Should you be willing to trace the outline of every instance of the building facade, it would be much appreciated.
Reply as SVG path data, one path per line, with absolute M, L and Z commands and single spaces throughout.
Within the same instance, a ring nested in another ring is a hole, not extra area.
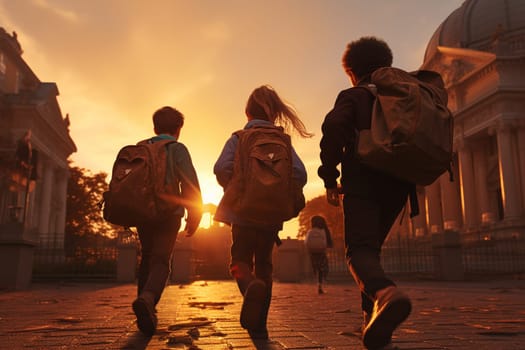
M 455 130 L 454 137 L 454 149 L 457 155 L 455 173 L 456 181 L 450 182 L 446 174 L 424 190 L 425 218 L 415 223 L 415 232 L 421 234 L 437 232 L 448 229 L 465 231 L 488 230 L 487 234 L 500 236 L 517 235 L 525 237 L 525 15 L 525 2 L 518 0 L 468 0 L 448 17 L 435 32 L 427 47 L 422 68 L 440 72 L 443 76 L 449 96 L 449 107 L 454 115 Z
M 59 93 L 55 83 L 41 82 L 22 57 L 23 52 L 15 32 L 10 34 L 0 27 L 0 239 L 22 239 L 34 241 L 40 247 L 63 249 L 66 208 L 66 200 L 68 177 L 68 157 L 77 150 L 69 132 L 69 117 L 63 118 L 57 99 Z
M 438 271 L 454 254 L 458 255 L 456 265 L 451 268 L 468 272 L 525 273 L 525 40 L 525 2 L 520 0 L 467 0 L 449 16 L 436 30 L 428 43 L 421 68 L 442 73 L 449 99 L 448 105 L 454 116 L 454 144 L 453 181 L 445 173 L 430 186 L 417 189 L 421 215 L 403 220 L 386 244 L 384 257 L 387 268 L 393 271 Z M 444 254 L 446 246 L 453 249 Z

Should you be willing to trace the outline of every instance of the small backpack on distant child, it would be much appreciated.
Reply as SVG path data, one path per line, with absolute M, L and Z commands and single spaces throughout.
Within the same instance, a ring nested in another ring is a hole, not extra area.
M 327 242 L 326 233 L 324 229 L 316 227 L 313 227 L 308 231 L 305 239 L 305 243 L 307 250 L 311 253 L 320 253 L 324 252 L 327 248 Z
M 270 125 L 259 125 L 233 133 L 239 137 L 234 160 L 233 175 L 218 206 L 214 220 L 223 221 L 221 214 L 225 206 L 245 222 L 264 225 L 273 224 L 280 224 L 298 215 L 305 205 L 305 199 L 301 188 L 293 181 L 292 150 L 290 136 L 285 133 L 281 127 Z
M 453 135 L 453 117 L 447 106 L 448 96 L 440 73 L 422 70 L 409 73 L 397 68 L 383 66 L 371 74 L 371 84 L 362 86 L 375 95 L 370 129 L 358 130 L 357 155 L 361 162 L 373 168 L 381 170 L 401 179 L 417 185 L 425 186 L 431 184 L 442 174 L 448 170 L 451 175 Z
M 179 187 L 172 184 L 166 184 L 167 154 L 167 148 L 168 144 L 176 142 L 175 140 L 163 140 L 152 143 L 146 140 L 140 142 L 136 145 L 127 145 L 120 150 L 113 165 L 112 176 L 109 186 L 109 190 L 103 194 L 103 217 L 108 222 L 126 227 L 133 227 L 153 221 L 165 218 L 180 208 L 179 201 Z

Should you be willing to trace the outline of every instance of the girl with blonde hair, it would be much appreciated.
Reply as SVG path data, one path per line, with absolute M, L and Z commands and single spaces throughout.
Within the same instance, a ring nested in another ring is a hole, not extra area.
M 283 222 L 271 217 L 262 216 L 262 220 L 255 222 L 246 215 L 240 215 L 230 205 L 226 204 L 223 197 L 215 215 L 215 220 L 231 225 L 232 237 L 230 272 L 236 280 L 240 291 L 244 298 L 240 316 L 240 323 L 248 332 L 253 339 L 268 339 L 267 319 L 272 293 L 272 252 L 274 243 L 280 244 L 278 234 L 283 226 Z M 280 127 L 286 132 L 294 131 L 302 137 L 309 137 L 313 135 L 308 132 L 292 106 L 284 102 L 270 85 L 264 85 L 255 89 L 249 96 L 245 110 L 247 122 L 241 132 L 259 128 L 265 128 L 274 129 Z M 239 178 L 239 174 L 234 174 L 235 155 L 239 144 L 239 132 L 235 132 L 227 141 L 219 157 L 214 166 L 214 172 L 218 182 L 227 192 L 228 186 L 234 186 L 234 182 Z M 291 147 L 292 178 L 294 185 L 302 191 L 307 179 L 307 174 L 303 163 L 293 148 Z M 266 206 L 280 204 L 266 201 Z M 256 209 L 253 213 L 258 214 Z

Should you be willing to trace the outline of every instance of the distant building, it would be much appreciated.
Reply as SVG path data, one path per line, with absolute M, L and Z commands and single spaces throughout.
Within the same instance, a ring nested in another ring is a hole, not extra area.
M 0 27 L 0 238 L 5 237 L 36 240 L 39 248 L 63 249 L 66 206 L 67 185 L 69 176 L 67 159 L 77 149 L 69 133 L 69 119 L 63 117 L 57 100 L 59 92 L 55 83 L 42 83 L 22 58 L 22 49 L 15 32 L 10 34 Z

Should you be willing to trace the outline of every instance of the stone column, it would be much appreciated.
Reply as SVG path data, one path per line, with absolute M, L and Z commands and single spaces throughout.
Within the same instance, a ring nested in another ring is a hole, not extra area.
M 64 235 L 65 231 L 66 211 L 67 192 L 68 180 L 69 176 L 67 169 L 61 169 L 57 171 L 57 182 L 55 195 L 57 200 L 57 207 L 56 220 L 54 230 L 55 231 L 57 248 L 64 248 Z
M 172 257 L 171 281 L 175 282 L 179 282 L 186 283 L 191 281 L 195 276 L 195 265 L 193 257 L 194 256 L 193 243 L 193 238 L 187 238 L 175 243 L 174 250 Z
M 453 177 L 453 181 L 450 181 L 450 175 L 447 173 L 443 174 L 439 179 L 441 191 L 441 195 L 444 230 L 459 230 L 462 225 L 461 197 L 459 172 L 457 168 L 457 162 L 455 162 L 452 169 Z
M 20 235 L 19 235 L 13 239 L 0 237 L 0 263 L 2 267 L 0 270 L 0 289 L 14 289 L 16 290 L 29 288 L 31 284 L 35 242 L 29 241 L 24 239 L 20 239 Z
M 427 229 L 427 210 L 426 205 L 425 192 L 426 188 L 417 188 L 417 196 L 419 207 L 419 215 L 412 218 L 413 235 L 416 237 L 424 236 L 427 235 L 428 230 Z
M 26 228 L 33 228 L 37 226 L 35 215 L 38 209 L 36 208 L 35 201 L 36 196 L 35 195 L 36 181 L 32 180 L 30 186 L 30 192 L 28 196 L 28 201 L 26 210 L 28 210 L 25 225 L 26 223 Z
M 40 241 L 43 242 L 45 247 L 49 246 L 50 242 L 49 231 L 49 225 L 51 210 L 51 203 L 53 187 L 53 171 L 52 164 L 47 160 L 43 162 L 42 181 L 42 188 L 40 201 L 39 206 L 39 221 L 38 228 L 40 235 Z
M 396 227 L 403 237 L 411 238 L 415 237 L 415 228 L 413 224 L 413 220 L 410 220 L 409 207 L 408 200 L 406 206 L 401 212 L 398 216 L 393 226 Z
M 522 204 L 525 208 L 525 120 L 521 120 L 518 124 L 517 134 L 517 138 L 519 158 L 520 171 Z
M 432 244 L 436 277 L 448 281 L 456 281 L 464 279 L 464 274 L 463 259 L 461 243 L 461 234 L 456 231 L 446 230 L 442 232 L 432 235 Z
M 441 200 L 441 195 L 440 182 L 436 181 L 430 185 L 425 188 L 426 192 L 427 207 L 428 215 L 428 225 L 430 233 L 434 234 L 443 231 L 443 218 Z
M 521 197 L 519 183 L 517 176 L 517 165 L 515 161 L 515 153 L 516 149 L 513 141 L 512 126 L 509 122 L 505 123 L 500 123 L 497 127 L 497 132 L 498 152 L 500 179 L 504 211 L 504 220 L 511 220 L 520 217 L 521 213 Z
M 478 222 L 477 197 L 476 199 L 475 187 L 473 163 L 472 154 L 471 150 L 466 140 L 463 140 L 459 146 L 459 168 L 460 178 L 461 200 L 463 215 L 464 228 L 468 230 L 477 226 Z
M 137 266 L 137 256 L 138 252 L 137 245 L 137 241 L 133 237 L 133 233 L 129 230 L 123 230 L 118 233 L 118 241 L 117 246 L 118 250 L 117 265 L 117 282 L 134 282 L 136 278 Z M 181 266 L 173 266 L 177 268 Z M 185 281 L 189 281 L 189 277 Z
M 282 241 L 282 245 L 279 246 L 277 252 L 275 266 L 275 275 L 276 279 L 282 282 L 299 282 L 303 279 L 304 275 L 303 263 L 307 256 L 305 249 L 304 240 L 292 239 L 288 237 Z
M 473 148 L 473 160 L 475 171 L 475 185 L 480 213 L 481 224 L 490 224 L 495 222 L 496 215 L 491 209 L 488 190 L 487 189 L 487 157 L 485 143 L 478 143 Z

